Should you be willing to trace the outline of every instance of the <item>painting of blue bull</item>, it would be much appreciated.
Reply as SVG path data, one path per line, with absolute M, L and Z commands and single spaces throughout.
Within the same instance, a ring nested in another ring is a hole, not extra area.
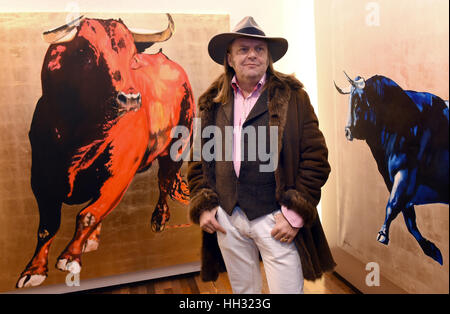
M 432 93 L 404 90 L 392 80 L 380 75 L 376 75 L 366 80 L 358 76 L 353 80 L 344 72 L 350 84 L 349 89 L 344 91 L 335 84 L 336 89 L 342 94 L 349 94 L 349 105 L 348 118 L 345 128 L 345 135 L 348 140 L 358 139 L 366 141 L 377 164 L 378 168 L 390 193 L 389 199 L 387 203 L 385 220 L 377 236 L 377 240 L 385 245 L 389 244 L 389 227 L 398 214 L 402 213 L 408 230 L 418 242 L 424 253 L 442 265 L 443 261 L 442 255 L 438 247 L 432 242 L 424 238 L 417 227 L 415 210 L 414 206 L 433 203 L 449 203 L 449 110 L 448 103 Z

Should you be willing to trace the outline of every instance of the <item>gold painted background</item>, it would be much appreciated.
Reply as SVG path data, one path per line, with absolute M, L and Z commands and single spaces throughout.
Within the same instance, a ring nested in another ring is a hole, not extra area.
M 449 0 L 384 0 L 372 1 L 350 0 L 322 0 L 315 3 L 317 47 L 319 113 L 321 124 L 330 150 L 331 176 L 324 190 L 322 202 L 324 224 L 332 245 L 342 249 L 362 262 L 363 267 L 370 262 L 378 262 L 381 274 L 409 293 L 449 293 L 449 206 L 441 204 L 416 206 L 417 224 L 421 234 L 440 248 L 444 261 L 443 267 L 424 254 L 414 237 L 408 232 L 402 214 L 398 215 L 391 225 L 389 246 L 385 246 L 376 240 L 378 232 L 384 221 L 385 211 L 389 193 L 366 142 L 359 140 L 347 141 L 343 131 L 347 120 L 349 95 L 340 95 L 334 87 L 333 80 L 341 87 L 348 87 L 343 69 L 354 79 L 358 74 L 366 79 L 377 74 L 387 76 L 405 89 L 432 93 L 444 99 L 449 100 Z M 339 265 L 345 268 L 345 260 Z
M 0 204 L 0 292 L 13 290 L 20 274 L 34 253 L 39 216 L 37 205 L 30 186 L 31 149 L 28 139 L 28 132 L 36 103 L 41 95 L 40 73 L 45 53 L 49 45 L 41 39 L 42 32 L 66 24 L 66 13 L 0 13 Z M 99 250 L 83 254 L 80 280 L 143 270 L 199 261 L 200 257 L 200 229 L 195 225 L 185 228 L 169 228 L 160 234 L 152 232 L 150 226 L 151 215 L 158 199 L 157 166 L 157 162 L 147 171 L 135 176 L 121 203 L 103 220 Z M 175 33 L 169 41 L 153 45 L 145 53 L 156 53 L 160 48 L 172 60 L 180 64 L 188 74 L 196 103 L 199 96 L 221 72 L 222 68 L 210 60 L 207 51 L 207 44 L 212 35 L 229 30 L 229 19 L 227 15 L 202 15 L 172 14 L 175 24 Z M 55 268 L 56 259 L 74 235 L 76 215 L 82 206 L 62 206 L 61 226 L 50 249 L 48 277 L 43 285 L 64 283 L 66 274 Z M 121 18 L 128 27 L 163 31 L 167 25 L 166 14 L 140 13 L 136 14 L 98 13 L 86 13 L 87 18 Z M 171 217 L 168 226 L 189 223 L 187 207 L 169 199 Z M 186 164 L 182 169 L 182 176 L 186 178 Z

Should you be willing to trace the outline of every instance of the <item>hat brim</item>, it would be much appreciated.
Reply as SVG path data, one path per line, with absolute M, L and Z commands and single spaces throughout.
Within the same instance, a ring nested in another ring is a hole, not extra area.
M 268 37 L 260 35 L 253 35 L 236 32 L 230 33 L 224 33 L 216 35 L 210 40 L 208 47 L 208 51 L 211 58 L 218 64 L 223 65 L 227 50 L 230 43 L 234 40 L 241 37 L 250 38 L 261 39 L 267 42 L 269 52 L 272 58 L 272 61 L 275 62 L 282 58 L 287 51 L 288 47 L 288 43 L 286 39 L 279 37 Z

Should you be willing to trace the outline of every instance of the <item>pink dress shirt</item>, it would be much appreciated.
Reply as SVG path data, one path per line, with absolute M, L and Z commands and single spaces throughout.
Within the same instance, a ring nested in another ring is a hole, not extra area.
M 231 82 L 234 92 L 234 117 L 233 140 L 233 161 L 235 172 L 237 177 L 239 177 L 241 158 L 241 148 L 240 144 L 242 129 L 242 127 L 249 113 L 252 109 L 256 103 L 261 93 L 261 91 L 266 79 L 266 73 L 264 75 L 255 87 L 252 93 L 245 98 L 238 84 L 236 76 L 234 76 Z
M 240 173 L 241 153 L 241 148 L 240 144 L 242 129 L 242 127 L 249 113 L 256 103 L 261 93 L 263 87 L 266 81 L 266 74 L 264 74 L 260 81 L 256 85 L 252 93 L 245 98 L 239 86 L 236 76 L 234 76 L 231 82 L 234 92 L 234 118 L 233 141 L 233 163 L 236 175 L 238 178 Z M 303 218 L 294 211 L 282 206 L 281 210 L 283 215 L 293 227 L 299 228 L 303 226 Z

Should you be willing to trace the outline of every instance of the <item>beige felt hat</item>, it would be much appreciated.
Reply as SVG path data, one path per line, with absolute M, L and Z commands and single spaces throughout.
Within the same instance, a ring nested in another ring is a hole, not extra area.
M 268 50 L 272 57 L 273 62 L 275 62 L 282 58 L 287 51 L 288 47 L 288 43 L 286 39 L 279 37 L 267 37 L 260 27 L 251 16 L 247 16 L 237 24 L 231 32 L 227 33 L 222 33 L 214 36 L 210 41 L 208 47 L 208 51 L 211 58 L 218 64 L 223 65 L 228 46 L 234 39 L 242 37 L 261 39 L 265 40 L 268 45 Z

